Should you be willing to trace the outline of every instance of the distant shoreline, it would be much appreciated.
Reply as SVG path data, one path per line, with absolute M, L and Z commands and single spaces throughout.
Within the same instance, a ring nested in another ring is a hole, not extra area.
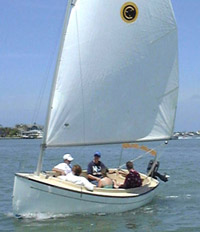
M 21 137 L 0 137 L 0 141 L 2 139 L 21 139 Z
M 17 139 L 21 139 L 19 140 L 24 139 L 24 138 L 20 137 L 0 137 L 0 140 L 4 140 Z M 42 139 L 40 138 L 26 138 L 27 139 Z

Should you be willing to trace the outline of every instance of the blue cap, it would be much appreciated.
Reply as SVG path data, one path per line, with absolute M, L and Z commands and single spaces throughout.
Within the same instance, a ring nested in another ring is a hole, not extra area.
M 94 156 L 101 157 L 101 153 L 97 151 L 97 152 L 94 153 Z

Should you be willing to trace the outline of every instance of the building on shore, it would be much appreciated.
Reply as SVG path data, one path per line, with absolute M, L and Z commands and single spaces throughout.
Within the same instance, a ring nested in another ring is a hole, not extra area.
M 21 138 L 26 139 L 36 139 L 37 138 L 38 139 L 43 138 L 43 131 L 39 130 L 38 130 L 34 129 L 36 130 L 23 131 L 21 134 Z
M 3 127 L 0 123 L 0 137 L 3 138 L 42 138 L 43 136 L 43 126 L 39 125 L 38 126 L 35 122 L 34 124 L 17 124 L 14 128 L 8 127 Z

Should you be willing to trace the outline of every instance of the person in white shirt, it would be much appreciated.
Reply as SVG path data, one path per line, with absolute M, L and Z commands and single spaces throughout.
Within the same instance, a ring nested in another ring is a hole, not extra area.
M 72 169 L 72 172 L 67 175 L 65 179 L 67 181 L 71 182 L 75 184 L 84 186 L 87 189 L 91 191 L 93 191 L 94 187 L 94 185 L 88 181 L 85 177 L 79 175 L 82 173 L 82 170 L 80 166 L 78 165 L 74 165 Z
M 72 170 L 71 165 L 72 160 L 73 162 L 73 157 L 69 154 L 65 154 L 63 157 L 64 162 L 62 163 L 60 163 L 53 168 L 52 171 L 54 171 L 59 175 L 63 177 L 64 177 L 70 173 L 71 173 Z

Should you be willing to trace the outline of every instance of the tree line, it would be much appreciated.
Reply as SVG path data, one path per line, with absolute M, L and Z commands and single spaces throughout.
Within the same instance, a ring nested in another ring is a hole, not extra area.
M 8 127 L 3 127 L 0 123 L 0 137 L 20 137 L 22 133 L 22 132 L 26 131 L 35 130 L 43 130 L 43 126 L 39 125 L 35 123 L 31 124 L 16 124 L 14 128 Z
M 0 137 L 18 137 L 20 133 L 20 131 L 16 128 L 4 127 L 0 127 Z

